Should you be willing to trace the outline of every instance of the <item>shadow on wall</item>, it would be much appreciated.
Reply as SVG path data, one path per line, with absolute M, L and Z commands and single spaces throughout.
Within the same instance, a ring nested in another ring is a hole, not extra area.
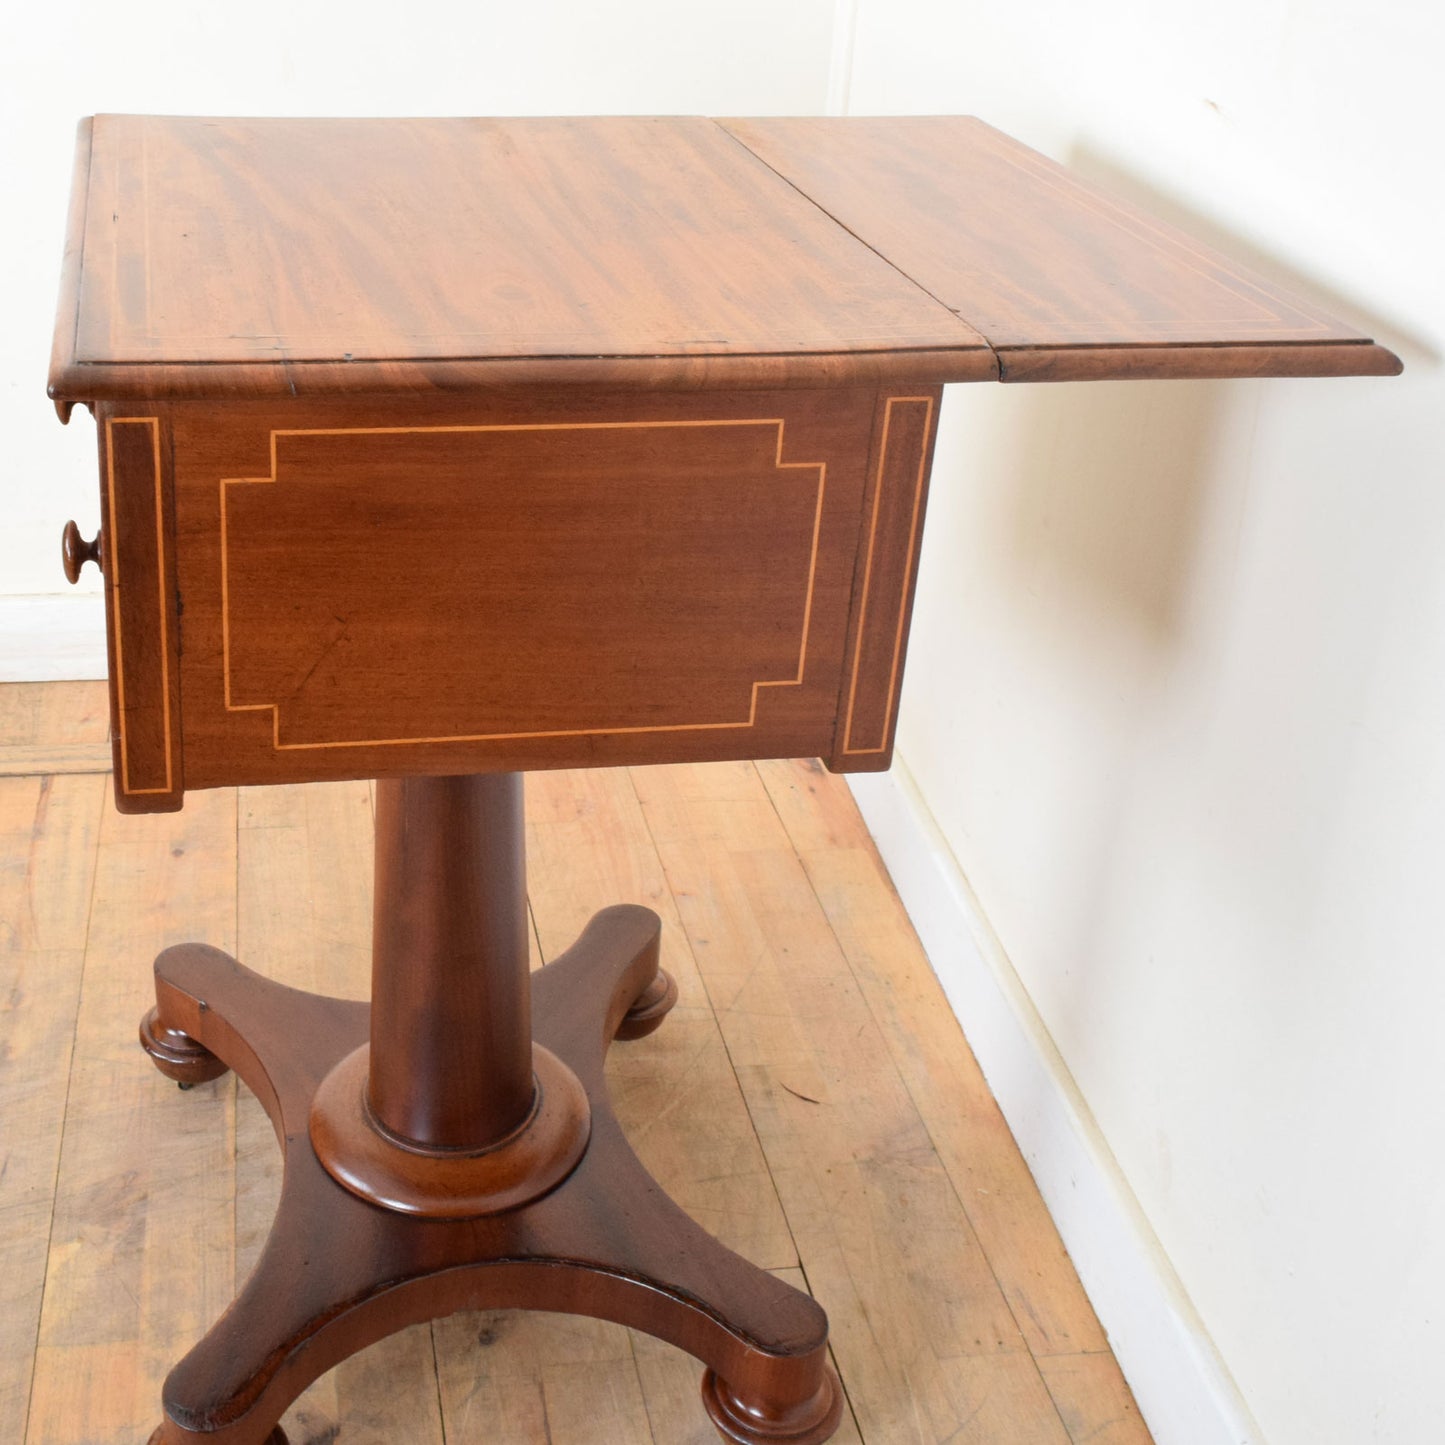
M 1334 872 L 1341 824 L 1337 792 L 1326 784 L 1360 765 L 1359 698 L 1392 625 L 1398 572 L 1384 552 L 1428 531 L 1428 513 L 1412 524 L 1405 486 L 1378 491 L 1379 441 L 1406 397 L 1401 380 L 1095 382 L 975 389 L 958 398 L 970 425 L 949 442 L 951 470 L 974 477 L 952 498 L 934 487 L 939 522 L 921 575 L 931 597 L 920 659 L 935 676 L 965 675 L 972 695 L 949 695 L 959 714 L 951 725 L 905 706 L 926 763 L 954 774 L 939 787 L 940 819 L 974 882 L 1023 972 L 1050 954 L 1071 974 L 1049 1020 L 1067 1057 L 1129 974 L 1119 950 L 1145 951 L 1166 917 L 1204 916 L 1276 957 L 1285 980 L 1304 967 L 1307 939 L 1331 906 L 1321 891 Z M 1085 149 L 1070 158 L 1075 168 L 1335 311 L 1406 355 L 1417 386 L 1434 364 L 1431 353 L 1155 195 Z M 951 579 L 961 547 L 983 575 Z M 1140 905 L 1146 879 L 1171 901 Z M 1052 919 L 1026 917 L 1046 900 Z
M 1003 625 L 1018 653 L 1006 661 L 1012 695 L 1001 703 L 1006 725 L 1018 732 L 977 750 L 975 787 L 1006 790 L 1008 818 L 994 815 L 979 838 L 979 872 L 964 864 L 1069 1067 L 1092 1075 L 1090 1054 L 1108 1044 L 1114 1018 L 1127 1016 L 1128 968 L 1118 955 L 1122 914 L 1135 911 L 1142 793 L 1156 786 L 1149 758 L 1180 679 L 1197 653 L 1201 597 L 1208 598 L 1221 528 L 1230 528 L 1248 479 L 1234 475 L 1239 439 L 1252 430 L 1258 392 L 1232 381 L 1123 381 L 1020 386 L 999 419 L 987 540 L 988 592 L 1013 614 Z M 1156 1107 L 1153 1082 L 1140 1078 L 1137 1102 L 1146 1113 Z M 1003 912 L 992 915 L 994 883 L 1002 886 Z M 1031 976 L 1039 966 L 1062 971 L 1052 979 Z M 1009 857 L 989 857 L 999 843 Z M 986 739 L 999 724 L 985 719 Z
M 1006 561 L 1039 600 L 1078 609 L 1128 636 L 1118 640 L 1153 655 L 1171 650 L 1182 628 L 1212 465 L 1219 415 L 1229 383 L 1064 383 L 1041 387 L 1026 398 L 1015 421 L 1019 434 L 1007 487 Z
M 1193 237 L 1252 269 L 1264 278 L 1311 301 L 1398 354 L 1408 370 L 1440 365 L 1441 352 L 1397 322 L 1364 311 L 1353 298 L 1289 268 L 1271 253 L 1249 243 L 1211 219 L 1181 204 L 1176 198 L 1148 186 L 1096 148 L 1083 143 L 1071 149 L 1066 162 L 1070 169 L 1114 196 L 1178 227 Z
M 1009 528 L 1015 560 L 1028 578 L 1051 573 L 1139 640 L 1164 649 L 1178 636 L 1225 410 L 1241 403 L 1257 406 L 1259 389 L 1226 382 L 1048 384 L 1034 389 L 1017 420 L 1019 434 L 1010 481 L 1014 524 Z M 1085 144 L 1066 157 L 1071 170 L 1245 264 L 1273 282 L 1305 296 L 1402 355 L 1409 369 L 1438 367 L 1441 359 L 1425 342 L 1363 312 L 1350 299 L 1288 269 L 1272 257 L 1143 183 Z

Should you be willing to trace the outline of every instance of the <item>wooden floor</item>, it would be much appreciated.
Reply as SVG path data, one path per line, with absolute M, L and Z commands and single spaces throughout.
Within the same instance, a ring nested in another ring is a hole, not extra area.
M 599 906 L 640 900 L 663 915 L 665 958 L 681 984 L 681 1002 L 659 1034 L 613 1051 L 608 1072 L 621 1119 L 647 1165 L 689 1211 L 729 1245 L 813 1292 L 827 1308 L 848 1406 L 838 1442 L 906 1445 L 1148 1445 L 1149 1438 L 1067 1257 L 842 783 L 815 765 L 778 763 L 538 774 L 527 781 L 531 895 L 538 959 L 562 950 Z M 279 1189 L 275 1141 L 257 1103 L 229 1077 L 184 1094 L 157 1074 L 134 1043 L 154 953 L 172 942 L 200 938 L 291 984 L 360 998 L 368 982 L 372 798 L 368 783 L 193 793 L 182 813 L 126 819 L 110 806 L 101 684 L 0 686 L 0 1441 L 29 1445 L 145 1445 L 165 1371 L 224 1307 L 259 1251 Z M 285 1419 L 293 1445 L 718 1445 L 696 1395 L 700 1368 L 677 1351 L 620 1327 L 556 1316 L 469 1313 L 405 1332 L 348 1361 L 306 1393 Z

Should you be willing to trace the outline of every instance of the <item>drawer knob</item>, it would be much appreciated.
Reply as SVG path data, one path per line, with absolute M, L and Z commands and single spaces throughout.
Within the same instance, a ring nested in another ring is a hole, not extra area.
M 62 559 L 65 576 L 72 585 L 79 581 L 81 570 L 87 562 L 94 562 L 103 572 L 103 533 L 99 530 L 94 539 L 88 541 L 83 538 L 73 519 L 65 525 L 62 536 Z

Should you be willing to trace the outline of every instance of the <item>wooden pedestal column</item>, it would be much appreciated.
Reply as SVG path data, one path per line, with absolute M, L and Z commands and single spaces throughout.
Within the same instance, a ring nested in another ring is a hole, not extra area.
M 722 1436 L 741 1445 L 818 1445 L 837 1429 L 842 1394 L 826 1359 L 826 1318 L 814 1301 L 727 1250 L 673 1205 L 635 1157 L 609 1107 L 602 1064 L 612 1038 L 640 1038 L 661 1024 L 677 992 L 657 963 L 660 922 L 650 910 L 624 904 L 596 915 L 570 950 L 529 978 L 520 775 L 384 780 L 378 790 L 373 1005 L 333 1000 L 279 986 L 203 944 L 170 948 L 156 960 L 157 1006 L 141 1024 L 141 1040 L 163 1073 L 187 1085 L 234 1068 L 267 1108 L 287 1158 L 279 1214 L 255 1272 L 230 1310 L 168 1377 L 155 1445 L 286 1445 L 279 1418 L 309 1382 L 350 1354 L 404 1326 L 465 1308 L 534 1308 L 591 1315 L 636 1327 L 678 1345 L 704 1362 L 703 1402 Z
M 522 1126 L 534 1105 L 521 774 L 496 774 L 454 778 L 383 779 L 377 783 L 372 1015 L 367 1101 L 374 1122 L 395 1136 L 436 1150 L 485 1150 Z

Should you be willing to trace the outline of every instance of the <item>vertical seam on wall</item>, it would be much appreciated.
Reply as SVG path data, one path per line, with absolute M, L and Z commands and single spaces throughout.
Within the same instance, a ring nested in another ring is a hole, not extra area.
M 829 115 L 846 115 L 850 113 L 852 81 L 855 59 L 860 0 L 835 0 L 826 105 Z

